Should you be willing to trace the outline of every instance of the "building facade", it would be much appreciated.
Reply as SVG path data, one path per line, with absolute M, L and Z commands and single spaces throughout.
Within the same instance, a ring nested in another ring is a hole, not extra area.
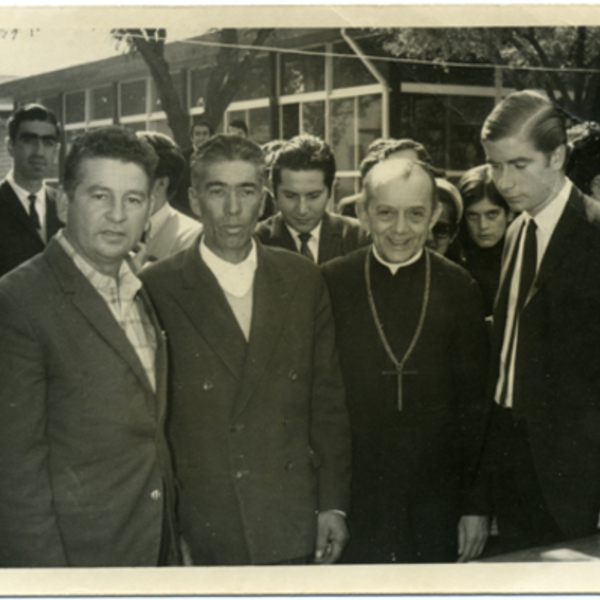
M 426 145 L 436 164 L 453 177 L 484 159 L 477 139 L 481 123 L 498 98 L 506 93 L 493 70 L 448 71 L 435 66 L 417 67 L 388 60 L 378 52 L 368 32 L 339 29 L 276 29 L 267 39 L 238 93 L 226 110 L 221 129 L 234 119 L 243 119 L 248 125 L 250 138 L 261 144 L 276 138 L 287 139 L 300 133 L 310 133 L 325 138 L 332 146 L 339 167 L 335 193 L 336 200 L 359 191 L 358 167 L 370 143 L 381 136 L 410 137 Z M 64 127 L 61 154 L 63 158 L 74 137 L 87 129 L 115 123 L 136 130 L 153 130 L 172 135 L 155 86 L 144 61 L 137 55 L 125 55 L 0 84 L 0 97 L 12 96 L 15 106 L 34 101 L 43 103 L 58 114 Z M 201 119 L 206 101 L 208 78 L 216 60 L 218 35 L 213 33 L 165 45 L 165 55 L 176 88 L 192 122 Z M 254 36 L 252 30 L 241 30 L 241 42 Z

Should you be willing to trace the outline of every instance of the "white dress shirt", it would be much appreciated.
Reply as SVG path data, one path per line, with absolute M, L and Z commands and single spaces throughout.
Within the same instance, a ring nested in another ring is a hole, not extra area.
M 320 235 L 322 226 L 322 219 L 315 228 L 309 232 L 312 237 L 308 240 L 307 245 L 313 256 L 315 263 L 318 263 Z M 298 252 L 300 252 L 302 242 L 299 237 L 300 233 L 285 223 L 286 226 L 295 243 Z
M 515 338 L 513 346 L 514 350 L 509 357 L 510 345 L 511 325 L 514 321 L 518 297 L 525 241 L 525 232 L 530 220 L 534 220 L 537 227 L 536 231 L 537 245 L 537 264 L 536 273 L 538 272 L 553 233 L 570 197 L 572 186 L 571 180 L 565 179 L 563 186 L 557 196 L 533 218 L 527 211 L 520 214 L 511 226 L 523 231 L 514 252 L 518 252 L 512 278 L 510 283 L 506 323 L 500 359 L 500 371 L 495 393 L 495 402 L 500 403 L 500 398 L 504 384 L 504 378 L 508 377 L 505 407 L 513 407 L 513 397 L 516 349 L 518 345 L 519 324 L 518 317 L 515 326 Z M 504 259 L 510 264 L 513 256 L 508 256 Z M 509 361 L 508 373 L 506 367 L 507 361 Z

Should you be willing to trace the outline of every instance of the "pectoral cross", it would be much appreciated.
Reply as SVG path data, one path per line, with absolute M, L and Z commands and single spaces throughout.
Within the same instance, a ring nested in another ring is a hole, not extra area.
M 387 371 L 383 372 L 383 375 L 391 375 L 397 377 L 397 402 L 398 410 L 402 412 L 403 406 L 402 379 L 404 375 L 416 375 L 418 371 L 410 371 L 404 370 L 403 365 L 398 364 L 395 371 Z

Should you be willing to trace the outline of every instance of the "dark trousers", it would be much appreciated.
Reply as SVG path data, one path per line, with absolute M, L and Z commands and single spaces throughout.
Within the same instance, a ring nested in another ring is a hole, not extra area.
M 494 492 L 500 544 L 502 552 L 510 552 L 526 548 L 557 543 L 566 539 L 549 510 L 540 486 L 530 447 L 527 422 L 515 420 L 511 409 L 495 407 L 491 432 L 494 454 Z

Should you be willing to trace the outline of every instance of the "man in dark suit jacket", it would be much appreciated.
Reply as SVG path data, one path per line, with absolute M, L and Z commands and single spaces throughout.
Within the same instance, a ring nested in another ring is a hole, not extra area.
M 259 146 L 240 137 L 218 135 L 200 148 L 193 173 L 192 204 L 205 223 L 201 241 L 182 253 L 147 268 L 141 274 L 169 336 L 171 364 L 169 437 L 173 448 L 177 478 L 181 485 L 178 507 L 182 534 L 189 545 L 194 564 L 208 565 L 306 563 L 312 556 L 317 563 L 336 562 L 348 537 L 343 513 L 348 509 L 350 455 L 348 419 L 335 344 L 333 319 L 325 285 L 315 264 L 282 250 L 263 247 L 251 237 L 262 207 L 264 162 Z
M 515 212 L 523 211 L 507 232 L 500 287 L 494 309 L 494 333 L 490 391 L 495 403 L 487 464 L 495 479 L 499 533 L 505 551 L 595 534 L 600 510 L 600 251 L 599 212 L 593 200 L 587 198 L 565 177 L 566 141 L 564 115 L 543 96 L 527 91 L 511 94 L 490 113 L 482 129 L 482 141 L 497 189 Z
M 150 212 L 150 188 L 157 156 L 130 132 L 116 127 L 88 132 L 74 144 L 66 160 L 64 183 L 69 202 L 67 223 L 42 254 L 0 278 L 0 567 L 126 566 L 154 566 L 174 563 L 177 558 L 174 521 L 174 486 L 164 427 L 166 408 L 166 354 L 164 338 L 146 294 L 124 259 L 139 239 Z
M 326 208 L 331 199 L 336 170 L 335 158 L 328 144 L 316 137 L 302 134 L 285 143 L 278 152 L 271 171 L 272 188 L 278 213 L 258 225 L 257 236 L 263 244 L 280 247 L 303 254 L 318 264 L 346 254 L 368 243 L 369 238 L 356 219 L 326 212 Z
M 56 191 L 44 185 L 44 180 L 53 164 L 58 146 L 60 131 L 56 116 L 49 110 L 39 104 L 29 104 L 18 109 L 8 120 L 9 135 L 7 141 L 8 150 L 13 159 L 13 169 L 0 184 L 0 276 L 44 250 L 47 243 L 62 225 L 57 215 L 56 204 Z

